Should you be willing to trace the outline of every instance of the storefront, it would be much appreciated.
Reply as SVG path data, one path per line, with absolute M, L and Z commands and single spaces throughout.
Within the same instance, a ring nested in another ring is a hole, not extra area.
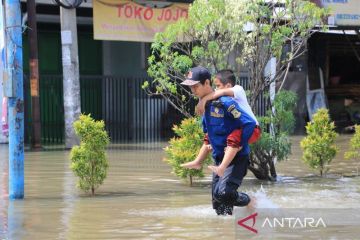
M 320 32 L 313 35 L 309 41 L 308 48 L 308 67 L 309 91 L 316 89 L 324 91 L 324 97 L 323 102 L 329 109 L 330 115 L 336 126 L 340 132 L 348 132 L 347 127 L 357 123 L 356 117 L 353 110 L 357 108 L 360 109 L 360 35 L 359 31 L 360 27 L 360 1 L 354 0 L 324 0 L 315 2 L 320 5 L 331 9 L 331 16 L 327 19 L 331 30 L 324 32 Z

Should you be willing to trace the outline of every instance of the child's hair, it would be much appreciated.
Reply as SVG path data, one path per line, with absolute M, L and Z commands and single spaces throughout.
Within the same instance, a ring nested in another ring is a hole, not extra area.
M 223 69 L 225 70 L 221 70 L 216 74 L 216 78 L 218 78 L 222 84 L 226 85 L 227 83 L 231 84 L 231 86 L 235 86 L 236 82 L 236 78 L 233 71 L 229 69 Z

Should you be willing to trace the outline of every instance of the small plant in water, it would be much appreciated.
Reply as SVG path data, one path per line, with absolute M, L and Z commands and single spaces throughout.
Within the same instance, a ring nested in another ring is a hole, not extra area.
M 80 139 L 80 146 L 74 146 L 71 151 L 70 157 L 71 161 L 71 168 L 79 180 L 78 187 L 88 193 L 91 189 L 91 194 L 94 195 L 96 190 L 103 182 L 107 175 L 108 163 L 105 153 L 105 149 L 110 141 L 107 133 L 105 130 L 105 125 L 103 121 L 95 121 L 90 115 L 84 115 L 82 114 L 77 121 L 74 122 L 74 128 L 76 133 Z
M 330 163 L 335 156 L 338 150 L 335 144 L 335 140 L 338 134 L 334 131 L 335 127 L 334 122 L 330 122 L 330 119 L 328 114 L 328 110 L 322 108 L 317 111 L 313 116 L 313 120 L 307 123 L 306 129 L 307 135 L 301 142 L 300 144 L 303 151 L 303 158 L 304 162 L 308 164 L 311 168 L 320 170 L 320 175 L 328 171 L 328 168 L 325 169 L 325 166 Z
M 355 125 L 355 133 L 351 139 L 350 142 L 350 151 L 345 152 L 344 156 L 346 160 L 347 159 L 354 159 L 358 161 L 359 163 L 360 159 L 360 125 Z M 359 168 L 357 165 L 357 175 L 359 175 Z
M 180 166 L 181 164 L 186 162 L 193 161 L 196 157 L 203 143 L 204 135 L 201 128 L 199 120 L 196 118 L 188 118 L 183 120 L 179 126 L 175 125 L 173 128 L 173 130 L 178 137 L 173 137 L 169 142 L 169 146 L 165 147 L 166 157 L 164 160 L 170 164 L 172 168 L 174 174 L 181 178 L 185 179 L 189 176 L 190 184 L 191 186 L 192 184 L 193 177 L 204 177 L 203 169 L 187 169 Z M 211 161 L 209 156 L 204 163 L 208 165 Z

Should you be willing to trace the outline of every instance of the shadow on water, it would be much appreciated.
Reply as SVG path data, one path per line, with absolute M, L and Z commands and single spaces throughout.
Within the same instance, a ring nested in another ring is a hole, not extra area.
M 153 143 L 149 145 L 112 145 L 107 152 L 110 166 L 107 178 L 94 197 L 90 197 L 76 188 L 76 179 L 69 168 L 69 151 L 25 152 L 25 199 L 21 201 L 7 201 L 7 145 L 0 145 L 1 160 L 0 165 L 0 222 L 0 239 L 233 239 L 237 237 L 236 216 L 217 217 L 212 208 L 210 202 L 210 172 L 207 172 L 206 177 L 191 187 L 173 175 L 169 166 L 162 160 L 164 156 L 162 149 L 166 143 Z M 322 178 L 318 176 L 316 171 L 309 170 L 301 160 L 301 151 L 299 147 L 300 137 L 293 137 L 293 153 L 289 160 L 277 164 L 277 170 L 280 176 L 277 182 L 259 182 L 249 172 L 240 189 L 257 198 L 258 207 L 279 209 L 286 208 L 323 208 L 329 209 L 342 207 L 360 209 L 360 178 L 356 176 L 357 162 L 342 160 L 343 152 L 347 150 L 347 142 L 350 136 L 341 136 L 339 143 L 341 151 L 331 165 L 328 175 Z M 322 231 L 321 235 L 323 239 L 338 239 L 335 231 Z M 359 233 L 349 232 L 346 239 L 358 239 Z M 295 236 L 307 238 L 302 232 L 297 232 Z M 289 236 L 283 238 L 274 236 L 275 239 L 289 239 Z

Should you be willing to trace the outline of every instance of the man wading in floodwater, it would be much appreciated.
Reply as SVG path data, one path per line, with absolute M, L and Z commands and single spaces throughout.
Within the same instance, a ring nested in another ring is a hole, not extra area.
M 205 113 L 202 119 L 203 129 L 206 135 L 203 146 L 201 148 L 196 159 L 200 161 L 206 158 L 210 151 L 207 145 L 211 144 L 213 151 L 212 155 L 216 166 L 220 165 L 222 161 L 230 161 L 230 163 L 221 177 L 214 173 L 213 174 L 212 191 L 213 207 L 218 215 L 231 215 L 234 206 L 247 206 L 250 202 L 250 197 L 244 193 L 238 193 L 237 190 L 241 183 L 243 178 L 246 174 L 249 161 L 249 154 L 250 150 L 248 141 L 251 136 L 256 125 L 254 119 L 241 109 L 231 97 L 223 96 L 207 105 L 205 109 Z M 190 87 L 193 94 L 200 98 L 200 99 L 213 92 L 211 84 L 211 75 L 207 69 L 199 66 L 191 69 L 186 80 L 180 83 Z M 228 145 L 228 143 L 234 141 L 230 135 L 236 129 L 242 129 L 242 135 L 240 141 L 241 150 L 236 154 L 234 158 L 230 159 L 228 155 L 224 154 L 224 150 Z

